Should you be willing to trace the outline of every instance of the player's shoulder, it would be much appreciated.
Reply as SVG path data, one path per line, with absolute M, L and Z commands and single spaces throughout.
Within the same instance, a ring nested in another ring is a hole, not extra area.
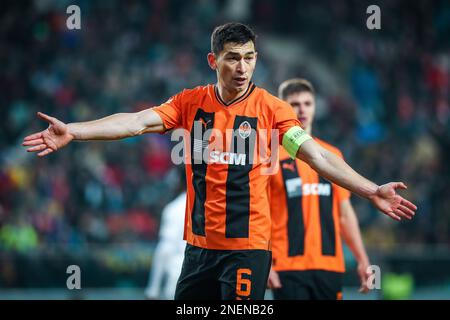
M 187 88 L 182 91 L 181 94 L 185 97 L 190 98 L 188 97 L 202 96 L 208 94 L 211 89 L 212 84 L 207 84 L 209 85 L 203 85 L 197 86 L 193 88 Z
M 276 109 L 277 108 L 281 106 L 282 107 L 286 107 L 290 108 L 290 105 L 286 102 L 279 98 L 271 94 L 271 93 L 264 89 L 260 87 L 256 86 L 255 89 L 255 93 L 258 98 L 266 103 L 268 107 Z
M 342 156 L 342 153 L 339 148 L 323 140 L 316 137 L 314 137 L 314 140 L 324 148 L 331 152 L 340 156 Z

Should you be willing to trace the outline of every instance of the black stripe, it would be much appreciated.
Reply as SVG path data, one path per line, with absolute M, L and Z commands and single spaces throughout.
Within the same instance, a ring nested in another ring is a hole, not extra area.
M 197 235 L 205 236 L 205 209 L 204 205 L 206 200 L 206 181 L 205 181 L 207 166 L 203 158 L 203 152 L 204 150 L 203 143 L 201 143 L 201 151 L 198 152 L 194 151 L 194 138 L 201 141 L 205 140 L 208 141 L 210 132 L 208 136 L 203 137 L 205 131 L 213 128 L 214 122 L 214 113 L 210 113 L 206 112 L 201 109 L 198 109 L 194 119 L 190 134 L 191 134 L 191 160 L 193 176 L 192 184 L 195 192 L 195 196 L 192 214 L 192 232 Z
M 236 116 L 233 128 L 233 134 L 230 151 L 239 155 L 245 154 L 245 161 L 244 165 L 237 163 L 228 164 L 228 173 L 226 185 L 226 238 L 248 238 L 249 234 L 250 204 L 250 191 L 249 184 L 250 180 L 249 176 L 252 166 L 256 138 L 257 118 L 255 117 Z M 246 120 L 251 128 L 250 136 L 244 138 L 239 135 L 239 128 Z
M 288 220 L 287 224 L 288 230 L 288 256 L 298 256 L 304 254 L 305 231 L 303 214 L 302 199 L 302 185 L 295 160 L 290 158 L 280 161 L 286 196 L 286 199 L 288 211 Z
M 320 184 L 329 186 L 330 194 L 328 195 L 319 195 L 319 208 L 320 216 L 321 232 L 322 254 L 329 256 L 335 256 L 336 252 L 335 233 L 335 223 L 332 210 L 333 208 L 333 190 L 332 186 L 330 182 L 321 177 L 320 176 L 319 182 Z
M 244 100 L 245 99 L 253 92 L 256 87 L 252 82 L 250 82 L 248 87 L 243 95 L 227 103 L 224 102 L 220 96 L 219 92 L 218 91 L 217 86 L 214 86 L 214 90 L 216 98 L 220 103 L 226 106 L 229 106 L 235 103 L 237 103 Z

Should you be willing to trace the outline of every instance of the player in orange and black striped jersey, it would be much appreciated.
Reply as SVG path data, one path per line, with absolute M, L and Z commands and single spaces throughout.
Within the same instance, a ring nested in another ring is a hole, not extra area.
M 273 257 L 272 268 L 269 278 L 269 287 L 273 289 L 274 299 L 300 299 L 304 300 L 327 299 L 342 299 L 342 279 L 345 268 L 341 239 L 341 235 L 353 253 L 358 263 L 358 272 L 361 283 L 360 292 L 368 292 L 367 280 L 368 276 L 367 269 L 370 264 L 361 237 L 356 215 L 351 204 L 349 191 L 320 177 L 305 161 L 291 159 L 284 149 L 280 147 L 280 169 L 277 175 L 272 176 L 269 189 L 272 221 L 272 249 Z M 279 97 L 291 105 L 308 134 L 311 134 L 315 111 L 314 89 L 310 82 L 304 79 L 291 79 L 282 83 L 279 88 Z M 340 157 L 342 153 L 335 147 L 315 137 L 313 138 L 326 149 Z
M 45 156 L 63 147 L 73 140 L 114 140 L 149 133 L 161 133 L 174 129 L 183 129 L 188 138 L 186 174 L 188 184 L 184 234 L 187 244 L 183 266 L 175 295 L 175 299 L 263 299 L 271 262 L 270 237 L 271 223 L 267 187 L 270 176 L 263 174 L 270 165 L 259 156 L 262 144 L 271 152 L 272 133 L 276 134 L 274 140 L 282 143 L 292 156 L 303 159 L 331 180 L 368 199 L 381 211 L 395 219 L 412 218 L 417 207 L 396 193 L 395 189 L 407 187 L 402 182 L 393 182 L 380 186 L 359 175 L 341 159 L 320 146 L 302 129 L 296 116 L 289 104 L 271 95 L 266 91 L 255 86 L 251 81 L 257 58 L 255 33 L 247 26 L 239 23 L 228 23 L 214 29 L 211 39 L 211 51 L 208 55 L 208 64 L 217 73 L 217 83 L 199 87 L 179 93 L 158 107 L 134 113 L 119 113 L 95 121 L 66 124 L 55 118 L 39 113 L 40 117 L 51 124 L 46 130 L 25 137 L 23 145 L 29 147 L 28 152 L 38 152 L 38 156 Z

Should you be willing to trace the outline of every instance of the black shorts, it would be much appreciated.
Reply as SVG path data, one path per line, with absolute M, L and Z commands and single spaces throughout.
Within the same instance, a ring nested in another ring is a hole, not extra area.
M 275 300 L 338 300 L 342 299 L 342 283 L 343 273 L 320 270 L 308 270 L 306 271 L 282 271 L 278 272 L 282 288 L 278 289 L 272 290 L 273 294 Z
M 267 283 L 271 262 L 271 252 L 264 250 L 215 250 L 200 248 L 187 244 L 185 252 L 185 256 L 181 273 L 177 285 L 175 296 L 175 300 L 190 300 L 194 299 L 219 300 L 249 300 L 263 300 Z

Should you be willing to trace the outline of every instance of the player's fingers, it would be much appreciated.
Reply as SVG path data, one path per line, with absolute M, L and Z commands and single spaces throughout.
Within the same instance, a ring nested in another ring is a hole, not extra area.
M 271 289 L 277 289 L 281 288 L 281 282 L 279 278 L 280 277 L 274 276 L 270 277 L 269 278 L 269 284 Z
M 414 211 L 418 210 L 417 209 L 417 206 L 415 205 L 411 202 L 407 200 L 402 198 L 401 203 L 401 205 L 405 206 L 410 209 Z
M 359 290 L 360 293 L 367 294 L 369 291 L 369 289 L 367 285 L 365 284 L 361 285 L 361 286 Z
M 398 209 L 399 209 L 404 213 L 408 215 L 408 216 L 412 218 L 415 214 L 415 212 L 407 207 L 402 205 L 400 205 Z
M 39 157 L 42 157 L 47 155 L 52 152 L 53 152 L 53 150 L 49 148 L 46 148 L 45 150 L 37 154 Z
M 55 120 L 54 118 L 49 116 L 43 113 L 39 112 L 36 114 L 42 119 L 50 123 L 50 124 L 54 124 Z
M 398 208 L 397 208 L 393 210 L 396 215 L 402 218 L 404 218 L 410 220 L 411 220 L 411 217 Z
M 359 292 L 362 293 L 367 293 L 369 290 L 367 283 L 367 278 L 363 276 L 361 277 L 360 278 L 360 285 Z
M 25 137 L 24 140 L 25 141 L 27 141 L 37 139 L 42 137 L 42 132 L 40 132 L 38 133 L 32 134 Z
M 397 188 L 402 189 L 407 189 L 407 186 L 402 182 L 394 182 L 394 188 L 397 189 Z
M 366 272 L 361 271 L 360 273 L 359 271 L 360 285 L 359 292 L 362 293 L 366 293 L 368 290 L 367 284 L 368 276 L 366 273 Z
M 393 212 L 391 211 L 385 211 L 385 214 L 392 218 L 393 219 L 399 221 L 402 219 Z
M 41 138 L 38 139 L 30 140 L 28 140 L 23 142 L 22 145 L 25 146 L 33 146 L 41 144 L 45 143 L 43 142 L 45 141 Z
M 27 152 L 34 152 L 43 150 L 47 148 L 47 145 L 46 144 L 43 144 L 27 149 Z

